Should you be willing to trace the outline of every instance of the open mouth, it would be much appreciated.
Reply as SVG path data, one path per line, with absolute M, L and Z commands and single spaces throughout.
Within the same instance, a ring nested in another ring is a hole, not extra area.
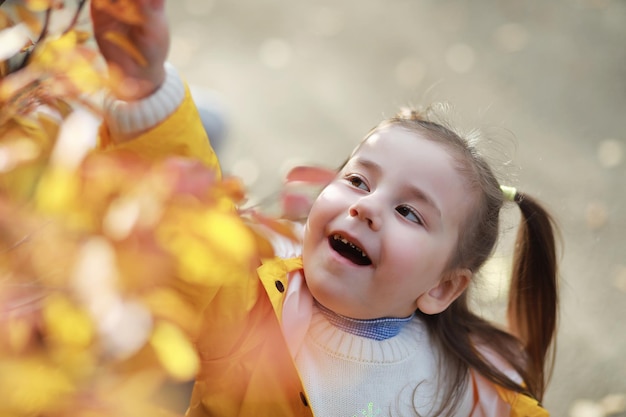
M 329 237 L 330 246 L 340 255 L 355 264 L 362 266 L 371 265 L 372 263 L 370 259 L 364 251 L 341 235 L 336 233 Z

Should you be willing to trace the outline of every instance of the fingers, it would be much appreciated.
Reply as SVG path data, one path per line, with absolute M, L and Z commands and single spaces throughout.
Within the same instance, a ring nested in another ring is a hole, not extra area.
M 164 9 L 165 0 L 92 0 L 91 7 L 92 19 L 96 20 L 102 17 L 101 14 L 109 15 L 119 21 L 126 24 L 136 26 L 140 26 L 145 24 L 148 19 L 156 13 L 162 13 Z

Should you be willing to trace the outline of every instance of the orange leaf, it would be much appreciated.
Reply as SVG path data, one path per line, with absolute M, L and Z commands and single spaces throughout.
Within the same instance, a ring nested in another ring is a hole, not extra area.
M 323 185 L 330 183 L 336 175 L 336 171 L 326 168 L 310 166 L 298 166 L 291 169 L 287 174 L 285 180 L 286 183 L 293 182 L 302 182 Z
M 240 179 L 236 177 L 226 177 L 224 178 L 216 184 L 215 191 L 221 191 L 222 194 L 218 194 L 218 196 L 222 195 L 227 198 L 228 198 L 237 203 L 243 203 L 245 199 L 246 195 L 244 186 Z
M 13 20 L 9 14 L 3 10 L 0 10 L 0 29 L 4 29 L 12 26 L 15 24 Z
M 253 220 L 254 220 L 260 224 L 265 226 L 278 233 L 294 241 L 298 241 L 299 239 L 292 229 L 289 224 L 280 221 L 266 216 L 258 212 L 254 211 L 250 211 L 250 214 Z
M 283 192 L 281 195 L 281 199 L 282 217 L 294 221 L 298 221 L 306 219 L 315 199 L 310 195 L 298 193 Z
M 131 56 L 137 63 L 143 67 L 147 67 L 148 63 L 144 56 L 141 53 L 135 46 L 125 35 L 119 32 L 111 31 L 105 33 L 104 38 L 105 39 L 119 47 Z
M 18 16 L 18 21 L 23 22 L 27 25 L 31 32 L 37 36 L 41 33 L 42 29 L 42 25 L 40 20 L 37 15 L 31 11 L 20 5 L 14 6 Z

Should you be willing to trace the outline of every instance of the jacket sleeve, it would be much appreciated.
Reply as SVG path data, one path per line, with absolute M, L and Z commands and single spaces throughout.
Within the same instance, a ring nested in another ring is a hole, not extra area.
M 105 122 L 101 128 L 98 146 L 100 150 L 128 150 L 151 159 L 162 159 L 173 155 L 197 158 L 221 176 L 218 160 L 211 146 L 188 88 L 172 67 L 168 64 L 166 83 L 150 97 L 135 103 L 127 103 L 116 101 L 109 101 L 105 106 Z
M 474 394 L 474 407 L 469 417 L 501 417 L 505 416 L 514 417 L 549 417 L 549 413 L 535 400 L 523 394 L 511 391 L 496 385 L 478 373 L 472 370 L 471 376 Z

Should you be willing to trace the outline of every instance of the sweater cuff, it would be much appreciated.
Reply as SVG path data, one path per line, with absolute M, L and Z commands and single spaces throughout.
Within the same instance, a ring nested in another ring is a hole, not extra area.
M 128 102 L 109 96 L 105 97 L 104 102 L 105 119 L 112 137 L 119 139 L 129 139 L 157 125 L 175 112 L 182 102 L 185 96 L 185 85 L 174 66 L 165 62 L 166 77 L 165 81 L 152 95 L 137 101 Z

